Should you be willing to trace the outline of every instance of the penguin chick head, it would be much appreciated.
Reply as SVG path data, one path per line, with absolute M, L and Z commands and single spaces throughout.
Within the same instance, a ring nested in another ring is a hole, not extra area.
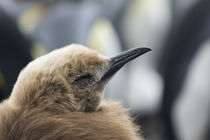
M 22 70 L 14 87 L 9 101 L 13 104 L 20 107 L 36 107 L 42 110 L 49 111 L 56 113 L 62 113 L 76 111 L 87 112 L 91 111 L 95 111 L 99 106 L 101 100 L 103 96 L 103 91 L 106 84 L 117 71 L 125 64 L 129 61 L 133 59 L 150 50 L 151 49 L 145 48 L 139 48 L 128 51 L 121 54 L 115 57 L 111 58 L 107 58 L 101 55 L 95 51 L 80 45 L 72 44 L 72 45 L 56 50 L 31 62 Z

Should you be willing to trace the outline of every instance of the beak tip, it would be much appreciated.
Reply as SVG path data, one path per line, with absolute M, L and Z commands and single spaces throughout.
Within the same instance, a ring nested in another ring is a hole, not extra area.
M 144 47 L 138 47 L 133 49 L 134 51 L 135 49 L 137 53 L 138 51 L 139 56 L 148 52 L 152 50 L 151 48 L 146 47 L 142 46 Z
M 147 51 L 152 51 L 152 49 L 150 48 L 146 48 L 149 50 Z
M 147 52 L 152 51 L 152 49 L 147 47 L 141 47 L 142 52 L 146 53 Z

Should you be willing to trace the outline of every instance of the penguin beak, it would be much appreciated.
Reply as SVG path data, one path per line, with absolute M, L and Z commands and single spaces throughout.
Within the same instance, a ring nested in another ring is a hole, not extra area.
M 109 63 L 110 63 L 108 68 L 105 73 L 101 79 L 101 81 L 105 82 L 110 80 L 109 79 L 115 74 L 115 73 L 127 63 L 132 60 L 147 52 L 151 51 L 151 49 L 149 48 L 142 48 L 138 47 L 140 48 L 135 48 L 121 53 L 118 55 L 111 58 L 110 59 Z

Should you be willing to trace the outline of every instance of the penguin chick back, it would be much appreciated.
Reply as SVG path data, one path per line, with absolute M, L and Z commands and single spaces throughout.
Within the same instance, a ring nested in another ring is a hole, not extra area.
M 100 111 L 90 113 L 78 112 L 70 113 L 72 114 L 58 115 L 52 114 L 48 112 L 40 112 L 40 110 L 35 108 L 31 110 L 27 110 L 27 109 L 22 112 L 16 111 L 18 112 L 13 112 L 13 117 L 10 113 L 10 117 L 4 120 L 0 120 L 1 127 L 0 132 L 0 138 L 3 140 L 38 140 L 36 139 L 45 140 L 60 140 L 58 139 L 67 140 L 71 139 L 74 140 L 109 140 L 107 139 L 116 140 L 142 140 L 138 133 L 138 128 L 131 123 L 131 118 L 127 114 L 127 110 L 122 108 L 117 104 L 115 103 L 110 105 L 103 105 Z M 115 109 L 120 109 L 117 114 Z M 8 124 L 9 120 L 13 123 Z M 114 110 L 109 110 L 112 108 Z M 16 118 L 17 116 L 18 113 L 18 118 Z M 5 128 L 3 132 L 4 126 Z

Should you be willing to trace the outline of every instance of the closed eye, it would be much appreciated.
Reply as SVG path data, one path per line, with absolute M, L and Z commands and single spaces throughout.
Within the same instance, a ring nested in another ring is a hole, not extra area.
M 74 80 L 74 84 L 75 83 L 82 80 L 87 79 L 93 78 L 92 77 L 92 75 L 88 74 L 81 76 Z

